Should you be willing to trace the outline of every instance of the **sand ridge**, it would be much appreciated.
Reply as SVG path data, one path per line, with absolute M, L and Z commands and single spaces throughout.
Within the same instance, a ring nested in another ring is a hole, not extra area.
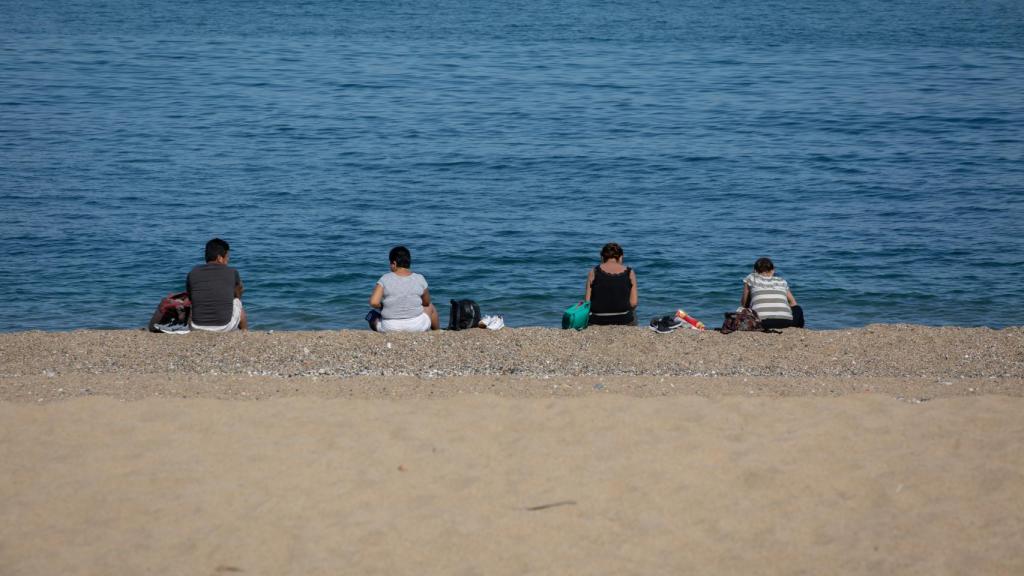
M 223 334 L 193 333 L 181 336 L 149 333 L 137 330 L 54 333 L 33 332 L 0 334 L 0 376 L 83 374 L 202 374 L 288 377 L 303 376 L 416 376 L 425 378 L 476 375 L 559 376 L 600 375 L 818 377 L 863 377 L 1024 378 L 1024 328 L 943 328 L 903 325 L 872 325 L 864 328 L 830 331 L 788 329 L 781 334 L 696 332 L 682 329 L 666 336 L 636 327 L 592 327 L 580 332 L 538 328 L 404 334 L 379 334 L 368 331 L 258 332 Z
M 664 336 L 639 328 L 593 327 L 581 332 L 534 328 L 413 334 L 380 334 L 362 331 L 163 335 L 136 331 L 35 332 L 0 335 L 0 400 L 42 402 L 97 394 L 133 400 L 149 397 L 260 399 L 303 395 L 350 398 L 442 398 L 461 393 L 519 397 L 566 396 L 612 393 L 636 396 L 749 394 L 762 396 L 837 395 L 856 393 L 878 393 L 914 400 L 963 395 L 989 394 L 1024 395 L 1024 329 L 940 328 L 898 325 L 875 325 L 860 329 L 832 331 L 788 330 L 782 334 L 697 332 L 682 330 Z

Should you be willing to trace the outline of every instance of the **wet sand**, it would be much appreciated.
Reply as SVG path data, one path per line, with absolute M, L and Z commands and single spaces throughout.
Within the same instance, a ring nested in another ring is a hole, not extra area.
M 708 573 L 801 574 L 1024 574 L 1024 331 L 875 325 L 860 330 L 729 335 L 600 329 L 574 333 L 541 329 L 389 336 L 360 332 L 155 335 L 136 331 L 3 334 L 0 343 L 0 574 L 653 574 Z

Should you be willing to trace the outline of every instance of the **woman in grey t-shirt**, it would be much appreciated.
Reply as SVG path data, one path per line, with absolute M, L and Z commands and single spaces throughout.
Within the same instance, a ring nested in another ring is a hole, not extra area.
M 415 332 L 439 329 L 439 320 L 437 312 L 431 302 L 427 282 L 423 276 L 410 270 L 411 264 L 411 253 L 405 246 L 397 246 L 389 252 L 390 271 L 379 279 L 369 299 L 370 306 L 380 311 L 380 321 L 371 321 L 371 328 L 383 332 Z

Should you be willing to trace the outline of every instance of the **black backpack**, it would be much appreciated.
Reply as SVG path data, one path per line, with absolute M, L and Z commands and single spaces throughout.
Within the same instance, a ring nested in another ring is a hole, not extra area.
M 480 323 L 481 317 L 480 307 L 475 301 L 466 299 L 467 300 L 451 300 L 450 321 L 447 330 L 460 330 L 477 327 Z

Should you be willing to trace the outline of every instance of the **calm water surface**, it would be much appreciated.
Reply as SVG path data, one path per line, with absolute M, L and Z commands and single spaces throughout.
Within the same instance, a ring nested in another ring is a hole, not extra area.
M 0 218 L 0 330 L 137 327 L 143 324 L 162 295 L 180 288 L 210 236 L 226 238 L 247 287 L 246 305 L 256 329 L 323 329 L 365 326 L 366 300 L 393 244 L 407 244 L 445 316 L 449 298 L 473 298 L 512 325 L 558 325 L 561 310 L 582 296 L 584 279 L 604 242 L 620 242 L 639 277 L 641 319 L 681 307 L 712 325 L 738 304 L 742 279 L 757 256 L 770 255 L 806 310 L 810 327 L 835 328 L 878 322 L 999 326 L 1024 324 L 1020 282 L 1024 251 L 1024 2 L 698 2 L 397 2 L 83 2 L 0 2 Z

